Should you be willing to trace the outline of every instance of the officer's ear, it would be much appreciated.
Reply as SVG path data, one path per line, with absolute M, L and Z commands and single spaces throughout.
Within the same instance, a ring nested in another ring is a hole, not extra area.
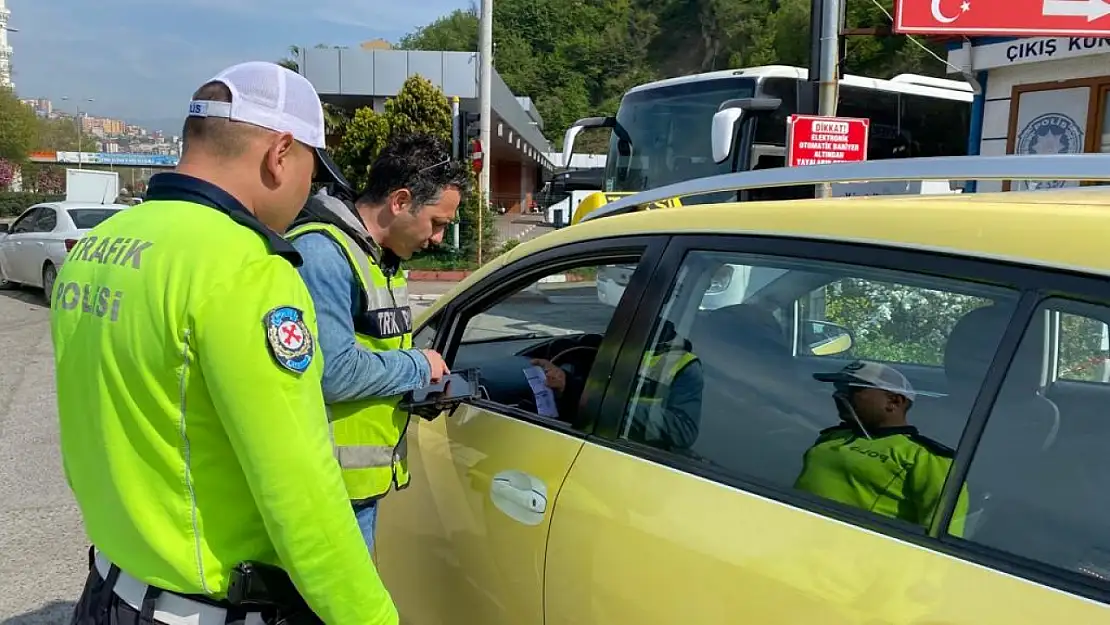
M 394 191 L 390 194 L 389 201 L 389 207 L 394 216 L 398 216 L 405 212 L 409 211 L 412 203 L 412 192 L 406 188 L 402 188 Z
M 291 133 L 281 133 L 274 136 L 265 155 L 264 166 L 272 180 L 275 187 L 281 186 L 294 171 L 293 161 L 296 157 L 294 151 L 297 145 Z

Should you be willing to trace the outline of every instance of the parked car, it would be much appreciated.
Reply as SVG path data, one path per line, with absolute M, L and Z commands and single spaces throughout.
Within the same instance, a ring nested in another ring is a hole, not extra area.
M 1087 188 L 1051 192 L 804 200 L 686 207 L 598 218 L 528 241 L 483 267 L 420 314 L 413 346 L 440 350 L 454 373 L 477 368 L 483 393 L 432 419 L 411 418 L 405 443 L 413 477 L 410 487 L 383 499 L 375 544 L 377 565 L 406 623 L 500 625 L 895 623 L 1090 625 L 1110 623 L 1110 458 L 1109 379 L 1110 267 L 1105 234 L 1110 228 L 1110 197 Z M 912 462 L 844 445 L 844 464 L 900 462 L 896 483 L 865 486 L 902 500 L 898 515 L 821 496 L 796 486 L 807 452 L 830 427 L 853 427 L 819 374 L 839 371 L 858 360 L 881 362 L 899 371 L 915 389 L 905 427 L 854 434 L 860 440 L 902 435 L 942 468 L 927 481 L 910 481 Z M 678 409 L 678 377 L 660 379 L 653 358 L 694 354 L 702 380 L 686 386 L 685 408 Z M 553 410 L 527 374 L 534 358 L 554 362 L 568 381 Z M 547 277 L 592 270 L 615 281 L 613 289 Z M 769 279 L 734 287 L 739 277 L 759 272 Z
M 116 204 L 105 205 L 65 201 L 34 205 L 26 210 L 9 227 L 0 226 L 0 286 L 22 285 L 43 288 L 45 300 L 49 304 L 58 270 L 68 253 L 87 231 L 127 206 Z

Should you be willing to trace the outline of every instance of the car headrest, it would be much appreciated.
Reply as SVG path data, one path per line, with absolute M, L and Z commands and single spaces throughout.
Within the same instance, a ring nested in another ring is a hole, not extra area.
M 972 393 L 977 392 L 996 352 L 1003 333 L 1013 313 L 1012 307 L 993 304 L 967 312 L 956 324 L 948 338 L 944 358 L 945 372 L 952 392 Z M 1040 387 L 1042 363 L 1038 356 L 1043 346 L 1044 326 L 1036 320 L 1027 329 L 1017 354 L 1007 374 L 1007 389 L 1036 391 Z
M 707 315 L 701 328 L 699 334 L 718 344 L 722 349 L 739 348 L 751 351 L 771 352 L 775 355 L 789 356 L 789 345 L 786 341 L 779 323 L 770 312 L 750 304 L 740 304 L 720 308 L 712 311 Z M 704 346 L 695 341 L 695 347 L 701 350 Z

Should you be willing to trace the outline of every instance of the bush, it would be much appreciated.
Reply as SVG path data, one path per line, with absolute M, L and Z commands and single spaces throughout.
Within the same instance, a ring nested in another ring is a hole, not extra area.
M 64 200 L 64 195 L 23 192 L 2 192 L 0 195 L 0 218 L 6 218 L 15 217 L 19 215 L 28 208 L 36 204 Z

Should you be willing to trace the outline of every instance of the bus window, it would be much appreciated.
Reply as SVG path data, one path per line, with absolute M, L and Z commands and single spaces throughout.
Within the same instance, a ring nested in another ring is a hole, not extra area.
M 686 180 L 728 172 L 729 163 L 718 164 L 713 161 L 710 145 L 710 126 L 720 104 L 729 99 L 752 97 L 755 91 L 755 80 L 750 78 L 732 77 L 708 81 L 695 80 L 648 90 L 634 91 L 623 98 L 617 114 L 617 121 L 629 133 L 632 146 L 623 145 L 616 132 L 612 133 L 609 158 L 606 165 L 605 184 L 607 192 L 636 192 Z M 630 149 L 630 158 L 623 154 Z
M 967 130 L 970 126 L 970 103 L 965 101 L 943 99 L 911 94 L 903 94 L 901 98 L 901 130 L 912 146 L 912 156 L 958 156 L 967 154 Z
M 779 109 L 771 115 L 768 121 L 762 121 L 756 129 L 755 143 L 771 145 L 785 146 L 787 120 L 790 115 L 798 113 L 798 89 L 801 84 L 797 79 L 782 77 L 765 78 L 760 86 L 761 96 L 779 98 L 782 102 Z
M 837 112 L 837 116 L 870 119 L 870 125 L 867 160 L 885 159 L 904 155 L 902 147 L 904 143 L 900 138 L 899 113 L 899 97 L 898 93 L 841 85 Z

